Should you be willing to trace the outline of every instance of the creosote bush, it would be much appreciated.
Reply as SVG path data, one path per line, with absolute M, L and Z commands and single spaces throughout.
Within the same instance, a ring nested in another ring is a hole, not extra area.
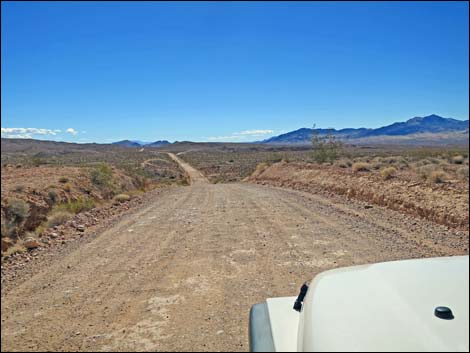
M 2 233 L 5 232 L 7 236 L 14 237 L 18 237 L 22 232 L 22 228 L 25 222 L 29 215 L 30 207 L 28 203 L 23 200 L 19 199 L 12 198 L 7 200 L 7 205 L 5 209 L 5 226 L 2 225 Z
M 51 189 L 51 190 L 48 191 L 48 200 L 51 204 L 55 204 L 58 200 L 58 195 L 56 190 Z
M 95 167 L 91 172 L 91 179 L 92 183 L 99 186 L 106 187 L 110 186 L 110 185 L 112 181 L 112 174 L 113 176 L 112 168 L 107 164 L 103 163 Z
M 313 133 L 311 139 L 313 150 L 313 154 L 312 156 L 315 162 L 319 163 L 334 162 L 338 157 L 341 152 L 343 147 L 343 143 L 336 138 L 333 134 L 329 133 L 325 135 L 320 135 L 315 128 L 315 124 L 313 128 Z

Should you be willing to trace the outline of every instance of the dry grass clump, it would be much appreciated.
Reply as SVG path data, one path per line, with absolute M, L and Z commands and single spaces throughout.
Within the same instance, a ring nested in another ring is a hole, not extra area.
M 115 196 L 114 199 L 115 202 L 119 202 L 119 203 L 128 201 L 132 198 L 127 194 L 119 194 Z
M 336 160 L 335 165 L 341 168 L 347 168 L 352 166 L 352 161 L 348 159 L 341 159 L 337 161 Z
M 381 170 L 380 173 L 383 179 L 386 180 L 393 178 L 396 174 L 397 171 L 395 167 L 386 167 Z
M 70 213 L 77 214 L 81 212 L 87 211 L 95 207 L 95 202 L 92 198 L 84 197 L 79 197 L 78 199 L 70 201 L 66 203 L 61 204 L 54 207 L 54 211 L 66 211 Z
M 417 174 L 423 179 L 425 180 L 429 179 L 430 175 L 435 171 L 436 171 L 438 167 L 437 166 L 432 164 L 427 164 L 429 165 L 419 166 L 416 169 Z
M 257 177 L 265 171 L 269 166 L 269 164 L 265 162 L 261 162 L 263 163 L 259 163 L 256 168 L 252 175 L 253 178 L 255 178 Z
M 436 164 L 434 163 L 428 159 L 423 159 L 421 160 L 420 160 L 414 163 L 413 166 L 417 168 L 429 165 Z
M 441 183 L 445 182 L 446 179 L 448 179 L 448 174 L 441 170 L 436 170 L 431 173 L 429 177 L 429 180 L 435 183 Z
M 452 158 L 452 163 L 457 164 L 463 164 L 465 160 L 465 158 L 461 155 L 457 155 Z
M 56 210 L 58 211 L 53 211 L 48 217 L 46 225 L 48 227 L 54 227 L 63 224 L 67 221 L 71 219 L 72 215 L 71 213 L 63 210 Z
M 382 157 L 376 157 L 372 159 L 371 163 L 372 167 L 374 170 L 378 170 L 382 168 L 384 166 L 384 162 Z
M 457 169 L 456 173 L 459 178 L 463 180 L 465 180 L 469 178 L 469 168 L 468 166 L 464 166 Z
M 368 171 L 370 171 L 371 167 L 372 166 L 368 163 L 364 162 L 357 162 L 353 164 L 352 167 L 353 172 Z
M 13 255 L 27 252 L 27 250 L 24 246 L 21 240 L 18 240 L 14 245 L 10 247 L 4 252 L 2 252 L 2 257 L 5 259 Z

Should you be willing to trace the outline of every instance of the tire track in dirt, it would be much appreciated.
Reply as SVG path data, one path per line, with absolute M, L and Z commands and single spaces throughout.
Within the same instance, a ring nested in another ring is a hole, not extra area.
M 451 235 L 443 231 L 437 238 L 433 224 L 419 221 L 419 231 L 411 237 L 406 234 L 414 229 L 403 215 L 376 207 L 367 214 L 360 203 L 341 204 L 338 200 L 284 189 L 250 184 L 210 184 L 195 168 L 182 164 L 193 182 L 191 186 L 173 188 L 155 198 L 152 204 L 124 219 L 95 238 L 49 266 L 2 296 L 2 350 L 52 350 L 75 351 L 111 350 L 120 351 L 210 351 L 246 351 L 248 347 L 248 316 L 250 306 L 268 297 L 296 295 L 301 284 L 321 271 L 334 267 L 413 257 L 434 256 L 439 248 L 417 246 L 421 236 L 429 241 Z M 448 248 L 442 247 L 442 253 L 451 252 Z

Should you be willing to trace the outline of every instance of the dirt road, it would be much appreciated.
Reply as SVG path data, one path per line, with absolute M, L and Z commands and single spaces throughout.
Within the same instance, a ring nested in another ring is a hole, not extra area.
M 192 186 L 169 188 L 151 203 L 129 215 L 117 224 L 64 257 L 58 258 L 31 278 L 4 294 L 2 298 L 1 350 L 96 350 L 139 351 L 172 350 L 195 351 L 199 350 L 246 351 L 248 347 L 247 326 L 250 306 L 268 297 L 296 295 L 301 284 L 323 270 L 335 267 L 406 258 L 454 254 L 460 251 L 446 247 L 446 231 L 422 220 L 415 220 L 379 207 L 365 209 L 361 203 L 345 204 L 343 198 L 328 198 L 277 188 L 246 184 L 211 184 L 196 170 L 172 155 L 187 170 L 193 182 Z

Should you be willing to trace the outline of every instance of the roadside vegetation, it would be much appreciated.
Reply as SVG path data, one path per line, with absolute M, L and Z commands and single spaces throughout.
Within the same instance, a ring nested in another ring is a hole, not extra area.
M 42 234 L 48 229 L 66 224 L 77 215 L 108 204 L 118 204 L 126 203 L 134 197 L 156 188 L 174 184 L 187 185 L 186 175 L 173 160 L 164 153 L 155 153 L 155 151 L 141 151 L 137 149 L 106 147 L 98 146 L 94 149 L 87 148 L 81 151 L 82 146 L 66 145 L 70 150 L 64 153 L 63 149 L 55 150 L 56 145 L 52 145 L 51 150 L 43 150 L 34 152 L 34 148 L 11 152 L 2 150 L 2 175 L 1 224 L 2 256 L 8 256 L 26 249 L 23 244 L 30 245 L 35 243 L 27 240 L 40 240 Z

